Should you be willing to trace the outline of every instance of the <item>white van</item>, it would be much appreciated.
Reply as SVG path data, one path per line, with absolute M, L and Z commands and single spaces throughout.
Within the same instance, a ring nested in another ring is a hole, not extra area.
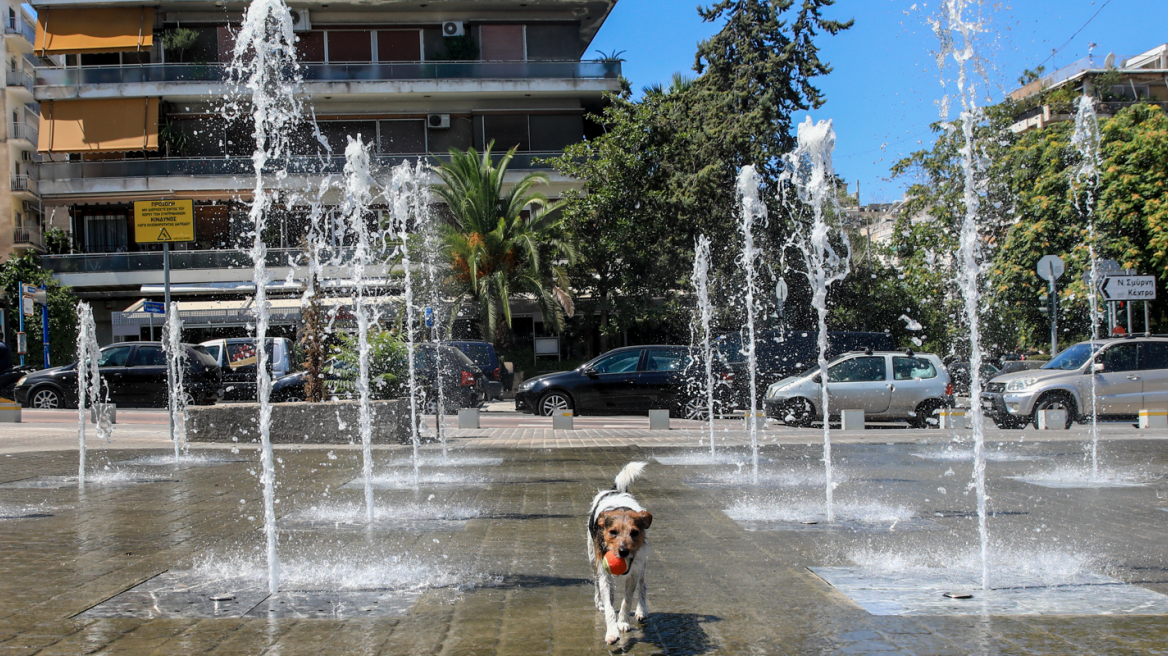
M 206 341 L 200 344 L 217 362 L 221 368 L 225 400 L 256 400 L 256 371 L 257 355 L 255 338 L 226 338 Z M 298 369 L 293 341 L 287 337 L 266 338 L 269 372 L 274 381 Z

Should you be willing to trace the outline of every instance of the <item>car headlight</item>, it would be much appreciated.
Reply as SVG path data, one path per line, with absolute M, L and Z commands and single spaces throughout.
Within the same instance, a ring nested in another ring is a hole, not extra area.
M 519 392 L 524 392 L 528 391 L 533 388 L 536 382 L 535 380 L 529 380 L 521 383 L 518 389 Z
M 23 376 L 17 381 L 16 386 L 18 387 L 23 385 L 27 379 L 27 376 Z
M 776 383 L 769 386 L 766 393 L 766 399 L 772 399 L 776 397 L 779 391 L 782 386 Z
M 1008 382 L 1005 389 L 1008 392 L 1013 392 L 1022 391 L 1038 382 L 1038 378 L 1031 377 L 1029 378 L 1016 379 Z

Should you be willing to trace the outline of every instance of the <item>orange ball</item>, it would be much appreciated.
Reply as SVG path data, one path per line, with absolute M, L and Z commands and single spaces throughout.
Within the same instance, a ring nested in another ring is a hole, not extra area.
M 608 570 L 612 575 L 619 576 L 625 574 L 628 568 L 626 561 L 614 552 L 608 552 L 605 556 L 605 563 Z

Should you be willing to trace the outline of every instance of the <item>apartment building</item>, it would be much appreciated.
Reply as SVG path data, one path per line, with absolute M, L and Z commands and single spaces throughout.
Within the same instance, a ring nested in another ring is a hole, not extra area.
M 195 239 L 172 250 L 172 294 L 194 308 L 183 320 L 189 328 L 240 329 L 251 321 L 246 305 L 252 292 L 246 216 L 253 144 L 246 121 L 225 121 L 220 111 L 235 32 L 247 3 L 218 0 L 171 0 L 153 4 L 127 1 L 39 0 L 35 55 L 60 59 L 59 65 L 38 67 L 32 91 L 41 108 L 39 187 L 47 222 L 71 232 L 75 254 L 43 258 L 46 265 L 81 297 L 93 300 L 101 342 L 145 336 L 146 315 L 133 311 L 138 300 L 161 294 L 162 260 L 157 247 L 133 242 L 133 201 L 192 198 L 195 208 Z M 619 90 L 620 62 L 582 59 L 616 0 L 541 0 L 528 3 L 499 0 L 436 0 L 408 3 L 395 0 L 291 4 L 304 80 L 302 89 L 332 154 L 327 156 L 314 138 L 304 138 L 285 184 L 303 189 L 343 170 L 343 148 L 349 134 L 373 143 L 373 163 L 384 168 L 420 156 L 437 163 L 450 148 L 519 148 L 507 178 L 514 181 L 589 134 L 585 113 L 599 109 L 605 92 Z M 282 207 L 265 233 L 275 297 L 295 295 L 304 281 L 295 263 L 307 228 L 306 207 Z M 552 182 L 544 191 L 554 198 L 579 183 L 545 169 Z M 294 330 L 299 315 L 295 307 L 278 317 L 276 329 Z
M 1071 90 L 1075 96 L 1085 93 L 1097 95 L 1101 100 L 1096 109 L 1099 117 L 1110 117 L 1124 107 L 1139 102 L 1152 102 L 1168 110 L 1168 43 L 1133 56 L 1118 56 L 1113 53 L 1102 58 L 1089 56 L 1033 81 L 1010 93 L 1010 99 L 1028 106 L 1016 119 L 1010 128 L 1016 133 L 1042 128 L 1051 123 L 1073 120 L 1075 111 L 1074 104 L 1066 100 L 1048 101 L 1061 90 Z
M 35 38 L 35 20 L 19 2 L 7 0 L 4 21 L 3 51 L 5 78 L 4 90 L 0 97 L 0 112 L 5 118 L 3 135 L 6 146 L 0 159 L 0 180 L 7 179 L 11 185 L 0 188 L 0 259 L 27 249 L 44 250 L 44 237 L 36 176 L 39 109 L 34 99 L 34 73 L 38 62 L 33 53 L 33 42 Z

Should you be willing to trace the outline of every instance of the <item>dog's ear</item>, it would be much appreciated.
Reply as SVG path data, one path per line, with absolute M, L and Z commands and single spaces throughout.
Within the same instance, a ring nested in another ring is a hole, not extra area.
M 611 511 L 606 511 L 600 514 L 597 518 L 597 522 L 600 527 L 606 529 L 610 528 L 613 523 L 613 519 Z
M 644 531 L 650 527 L 653 519 L 651 514 L 647 511 L 642 511 L 635 514 L 634 524 Z

